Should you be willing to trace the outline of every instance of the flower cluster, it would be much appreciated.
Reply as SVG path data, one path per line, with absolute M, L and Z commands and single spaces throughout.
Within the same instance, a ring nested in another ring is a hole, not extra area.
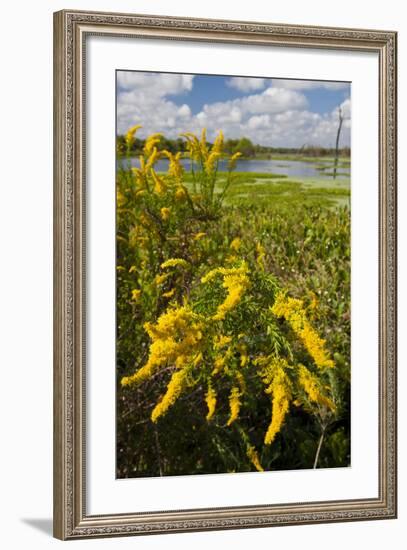
M 217 268 L 211 271 L 201 279 L 201 283 L 208 283 L 214 279 L 219 275 L 223 276 L 223 281 L 222 286 L 226 289 L 228 293 L 223 303 L 219 305 L 215 314 L 212 320 L 219 321 L 224 319 L 227 313 L 234 309 L 240 302 L 245 292 L 250 287 L 250 280 L 248 276 L 248 268 L 247 264 L 243 262 L 240 267 L 232 268 Z
M 334 363 L 325 348 L 325 342 L 311 326 L 307 319 L 305 310 L 302 301 L 287 296 L 282 292 L 277 295 L 276 300 L 272 308 L 272 312 L 279 317 L 284 317 L 288 322 L 295 333 L 300 338 L 308 352 L 314 360 L 316 365 L 321 369 L 334 367 Z
M 187 307 L 180 307 L 178 308 L 171 308 L 159 317 L 155 325 L 147 322 L 144 326 L 152 341 L 148 361 L 143 367 L 130 376 L 123 377 L 121 381 L 122 386 L 127 386 L 135 384 L 139 384 L 149 378 L 158 370 L 168 364 L 172 365 L 179 369 L 183 367 L 190 362 L 197 356 L 200 343 L 202 339 L 202 325 L 197 315 L 193 313 L 191 309 Z

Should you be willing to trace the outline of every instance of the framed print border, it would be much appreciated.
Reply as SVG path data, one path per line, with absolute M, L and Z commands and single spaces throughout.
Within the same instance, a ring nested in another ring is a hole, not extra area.
M 397 36 L 395 32 L 261 23 L 74 11 L 64 10 L 54 14 L 54 535 L 61 539 L 258 527 L 329 522 L 395 518 L 397 513 L 396 382 L 396 175 L 397 165 L 396 142 L 396 48 Z M 379 293 L 379 400 L 378 437 L 379 443 L 378 498 L 260 506 L 248 506 L 92 516 L 86 514 L 86 427 L 85 423 L 86 403 L 85 394 L 86 298 L 85 271 L 86 259 L 85 124 L 85 59 L 86 39 L 89 35 L 152 38 L 168 40 L 267 45 L 301 48 L 316 48 L 375 52 L 379 59 L 379 197 L 378 205 L 379 227 Z

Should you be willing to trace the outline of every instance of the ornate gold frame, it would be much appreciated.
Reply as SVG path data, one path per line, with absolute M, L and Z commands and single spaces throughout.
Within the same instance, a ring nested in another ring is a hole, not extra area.
M 54 14 L 54 340 L 54 535 L 61 539 L 258 527 L 326 522 L 396 518 L 396 204 L 396 32 L 298 26 L 246 22 L 87 12 L 64 10 Z M 379 61 L 379 263 L 379 450 L 379 496 L 371 499 L 252 506 L 167 512 L 90 516 L 86 514 L 85 471 L 85 305 L 85 241 L 84 100 L 83 87 L 85 38 L 91 34 L 185 40 L 271 45 L 306 48 L 312 47 L 377 52 Z

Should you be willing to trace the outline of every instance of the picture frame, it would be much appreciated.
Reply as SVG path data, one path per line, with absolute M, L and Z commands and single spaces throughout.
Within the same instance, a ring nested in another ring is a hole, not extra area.
M 397 518 L 397 451 L 396 434 L 397 394 L 396 371 L 397 352 L 396 339 L 396 266 L 397 98 L 397 34 L 390 31 L 332 28 L 278 24 L 64 10 L 54 13 L 54 536 L 62 540 L 84 538 L 260 527 Z M 374 343 L 378 356 L 376 388 L 377 392 L 377 495 L 368 497 L 286 502 L 278 504 L 261 501 L 247 505 L 218 506 L 215 502 L 206 507 L 187 508 L 131 510 L 97 514 L 88 512 L 89 445 L 88 400 L 91 394 L 86 368 L 88 335 L 87 308 L 89 288 L 87 214 L 95 195 L 87 195 L 87 141 L 93 138 L 87 134 L 86 108 L 88 67 L 86 53 L 87 41 L 92 36 L 107 37 L 111 40 L 153 40 L 158 42 L 211 44 L 214 48 L 226 45 L 250 47 L 281 48 L 297 52 L 312 50 L 373 54 L 378 73 L 377 91 L 379 101 L 377 127 L 378 175 L 376 205 L 377 234 L 369 237 L 378 247 L 377 268 L 378 290 L 370 299 L 378 304 L 377 339 Z

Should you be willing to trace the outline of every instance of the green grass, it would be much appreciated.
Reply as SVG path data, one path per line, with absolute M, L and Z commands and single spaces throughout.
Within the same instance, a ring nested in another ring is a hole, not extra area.
M 294 205 L 303 206 L 324 206 L 330 209 L 345 206 L 350 206 L 350 179 L 345 177 L 336 179 L 327 177 L 319 178 L 305 178 L 299 179 L 273 174 L 251 173 L 238 172 L 233 175 L 233 182 L 229 188 L 225 204 L 250 206 L 266 205 L 272 209 L 286 210 Z M 219 173 L 215 193 L 221 193 L 226 182 L 227 173 Z M 191 177 L 188 173 L 186 178 L 187 186 L 191 184 Z

